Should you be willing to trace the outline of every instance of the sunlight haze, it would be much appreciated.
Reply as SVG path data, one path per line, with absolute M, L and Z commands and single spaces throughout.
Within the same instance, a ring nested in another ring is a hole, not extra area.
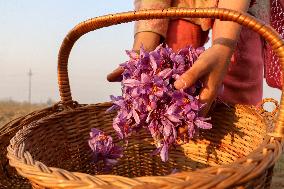
M 74 26 L 80 22 L 90 18 L 111 13 L 115 13 L 133 10 L 133 0 L 110 0 L 106 1 L 96 0 L 86 0 L 82 1 L 68 0 L 51 0 L 47 1 L 29 0 L 0 0 L 0 26 L 1 30 L 0 41 L 0 99 L 11 99 L 19 101 L 28 101 L 28 72 L 30 68 L 33 72 L 32 81 L 32 102 L 45 102 L 49 99 L 59 102 L 59 97 L 57 81 L 57 56 L 60 45 L 64 37 Z M 108 72 L 112 71 L 117 65 L 127 60 L 125 50 L 131 48 L 133 39 L 133 23 L 128 23 L 117 26 L 113 26 L 89 33 L 81 38 L 75 45 L 71 53 L 69 65 L 69 75 L 73 99 L 82 103 L 95 103 L 109 100 L 109 95 L 113 94 L 120 95 L 120 83 L 108 83 L 105 78 Z M 280 94 L 279 90 L 272 89 L 265 86 L 264 97 L 273 97 L 279 100 Z

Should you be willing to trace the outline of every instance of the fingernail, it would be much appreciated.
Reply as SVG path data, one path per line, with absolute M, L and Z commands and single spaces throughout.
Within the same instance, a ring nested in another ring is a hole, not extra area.
M 181 89 L 185 88 L 187 84 L 186 83 L 183 78 L 179 78 L 179 79 L 175 81 L 174 85 L 176 89 Z

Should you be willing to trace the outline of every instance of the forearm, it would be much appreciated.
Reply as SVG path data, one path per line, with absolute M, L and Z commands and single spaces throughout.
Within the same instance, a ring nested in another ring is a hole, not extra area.
M 235 44 L 238 39 L 239 34 L 241 29 L 240 25 L 236 23 L 228 21 L 224 21 L 216 20 L 213 27 L 213 37 L 212 35 L 213 41 L 213 45 L 219 45 L 223 46 L 226 53 L 228 56 L 233 53 L 232 52 L 234 48 Z M 247 12 L 250 2 L 250 0 L 220 0 L 218 6 L 218 8 L 225 8 L 234 10 L 238 11 Z
M 140 49 L 141 45 L 143 45 L 144 49 L 147 51 L 151 51 L 153 50 L 160 44 L 161 40 L 161 36 L 159 34 L 152 32 L 140 32 L 135 35 L 135 37 L 133 46 L 133 50 L 137 50 L 136 51 Z
M 134 31 L 135 37 L 133 46 L 133 50 L 139 50 L 142 44 L 143 44 L 145 50 L 150 51 L 154 50 L 161 42 L 161 39 L 165 38 L 166 36 L 168 25 L 169 19 L 155 19 L 151 20 L 140 20 L 136 22 L 135 23 Z M 135 9 L 136 11 L 148 9 L 165 9 L 170 7 L 172 2 L 172 0 L 135 0 L 134 3 Z

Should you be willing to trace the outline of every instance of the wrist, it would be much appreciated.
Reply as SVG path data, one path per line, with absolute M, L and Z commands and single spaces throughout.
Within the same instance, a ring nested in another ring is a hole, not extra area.
M 234 49 L 237 43 L 237 42 L 236 40 L 224 37 L 221 37 L 214 39 L 212 43 L 212 45 L 218 45 L 216 44 L 221 45 L 227 47 L 231 49 Z
M 212 43 L 212 47 L 218 51 L 219 53 L 220 51 L 220 55 L 227 59 L 230 59 L 232 56 L 234 52 L 236 45 L 237 41 L 235 40 L 234 40 L 227 38 L 219 38 L 215 39 Z
M 161 39 L 161 36 L 159 34 L 152 32 L 140 32 L 136 34 L 134 39 L 133 50 L 137 50 L 139 51 L 141 47 L 142 44 L 144 48 L 147 51 L 151 51 L 155 49 L 160 43 Z

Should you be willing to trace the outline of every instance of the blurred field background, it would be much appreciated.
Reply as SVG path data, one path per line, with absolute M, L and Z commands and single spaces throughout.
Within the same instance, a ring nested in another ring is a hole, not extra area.
M 1 101 L 0 102 L 0 128 L 6 123 L 21 116 L 25 115 L 33 111 L 41 109 L 49 105 L 47 103 L 35 104 L 30 104 L 26 102 L 18 102 L 11 100 L 3 100 Z
M 42 103 L 30 104 L 26 102 L 18 102 L 11 100 L 2 100 L 4 101 L 0 101 L 0 128 L 6 123 L 16 118 L 27 114 L 33 111 L 38 110 L 39 110 L 48 106 L 50 106 L 55 103 L 51 100 L 49 100 L 45 103 Z M 284 156 L 283 154 L 279 162 L 275 165 L 273 181 L 272 185 L 272 189 L 280 189 L 284 188 Z
M 62 40 L 69 30 L 82 21 L 94 17 L 107 14 L 133 10 L 133 0 L 125 0 L 121 1 L 113 0 L 104 1 L 94 0 L 75 1 L 73 0 L 63 0 L 59 1 L 55 0 L 44 1 L 30 0 L 26 1 L 16 0 L 12 0 L 6 1 L 0 0 L 0 26 L 1 30 L 0 41 L 0 73 L 1 77 L 0 88 L 0 128 L 9 121 L 33 111 L 52 105 L 55 102 L 47 99 L 59 99 L 59 97 L 56 74 L 57 62 L 57 54 Z M 80 103 L 92 103 L 108 101 L 110 94 L 119 95 L 121 92 L 119 83 L 108 83 L 105 78 L 108 73 L 126 60 L 125 49 L 131 49 L 133 38 L 133 23 L 129 23 L 102 29 L 88 34 L 80 39 L 73 49 L 71 55 L 69 63 L 69 75 L 73 98 Z M 275 176 L 273 180 L 273 189 L 284 189 L 284 156 L 275 167 Z M 276 99 L 280 99 L 280 91 L 275 89 L 269 88 L 264 81 L 264 97 L 271 97 Z M 31 100 L 32 104 L 27 103 L 28 97 L 28 72 L 29 68 L 33 71 L 31 93 Z

